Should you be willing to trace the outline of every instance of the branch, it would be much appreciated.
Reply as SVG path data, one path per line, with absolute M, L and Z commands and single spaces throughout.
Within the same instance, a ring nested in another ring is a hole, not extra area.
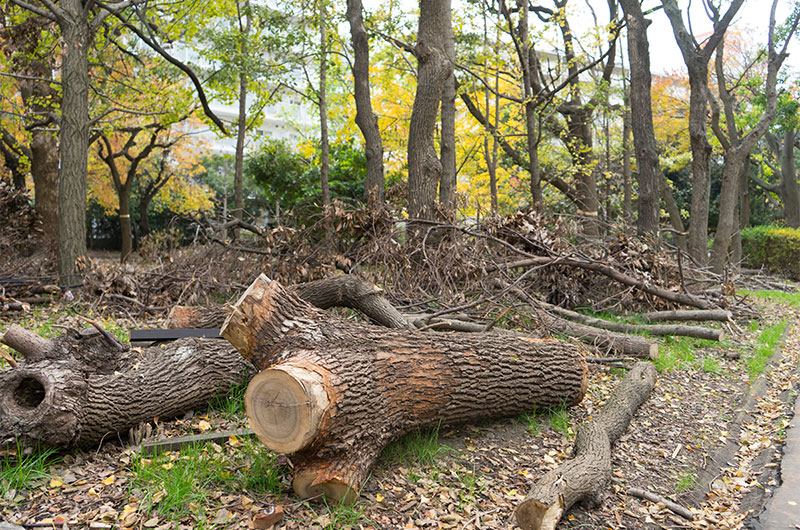
M 40 0 L 47 10 L 45 10 L 21 0 L 11 0 L 11 2 L 20 7 L 59 24 L 66 21 L 66 14 L 58 7 L 49 0 Z

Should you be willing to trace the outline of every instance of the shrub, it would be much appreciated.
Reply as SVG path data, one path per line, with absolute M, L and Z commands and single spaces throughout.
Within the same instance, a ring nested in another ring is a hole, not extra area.
M 796 280 L 800 279 L 800 229 L 796 229 L 772 225 L 747 228 L 742 231 L 742 244 L 744 259 L 748 266 L 756 268 L 765 267 L 771 271 L 785 275 Z

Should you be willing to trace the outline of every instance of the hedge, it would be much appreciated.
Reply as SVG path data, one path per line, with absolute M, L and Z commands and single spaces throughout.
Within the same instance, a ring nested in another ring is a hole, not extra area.
M 781 274 L 796 280 L 800 279 L 800 230 L 781 226 L 769 225 L 763 225 L 744 229 L 741 231 L 743 255 L 746 265 L 755 268 L 764 267 L 773 272 Z

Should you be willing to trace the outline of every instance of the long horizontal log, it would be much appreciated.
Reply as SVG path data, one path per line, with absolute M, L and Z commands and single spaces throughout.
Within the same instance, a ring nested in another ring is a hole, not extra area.
M 647 322 L 676 321 L 713 321 L 728 322 L 732 317 L 732 312 L 725 310 L 672 310 L 670 311 L 662 311 L 645 313 L 644 317 Z
M 712 304 L 708 301 L 695 295 L 676 292 L 652 285 L 643 280 L 632 277 L 604 263 L 584 259 L 561 257 L 535 257 L 502 264 L 494 265 L 487 267 L 488 271 L 537 266 L 556 265 L 571 267 L 576 267 L 601 273 L 618 282 L 654 296 L 676 303 L 704 309 L 712 309 Z
M 417 427 L 513 415 L 536 408 L 546 408 L 579 402 L 586 390 L 588 372 L 584 361 L 575 345 L 556 340 L 522 338 L 503 334 L 438 334 L 409 330 L 388 329 L 341 319 L 308 304 L 263 274 L 245 291 L 220 331 L 245 358 L 264 370 L 252 379 L 245 397 L 248 418 L 259 439 L 272 450 L 289 453 L 295 466 L 294 491 L 303 498 L 323 494 L 337 500 L 353 500 L 382 448 L 393 439 Z
M 611 479 L 611 447 L 627 429 L 636 411 L 651 393 L 656 381 L 656 370 L 652 363 L 640 362 L 635 365 L 619 384 L 608 401 L 595 416 L 583 423 L 578 429 L 575 444 L 575 457 L 547 473 L 536 481 L 525 500 L 516 508 L 517 525 L 526 530 L 554 530 L 564 513 L 574 504 L 583 499 L 596 498 Z
M 613 351 L 628 356 L 649 359 L 657 358 L 659 348 L 658 343 L 650 341 L 643 337 L 615 332 L 571 321 L 552 315 L 546 315 L 542 319 L 544 325 L 550 329 L 578 339 L 583 342 L 603 350 Z
M 539 305 L 548 311 L 564 318 L 587 325 L 620 333 L 645 333 L 658 336 L 683 336 L 716 341 L 721 341 L 724 337 L 724 332 L 719 329 L 681 325 L 637 325 L 610 321 L 582 314 L 544 302 L 539 302 Z

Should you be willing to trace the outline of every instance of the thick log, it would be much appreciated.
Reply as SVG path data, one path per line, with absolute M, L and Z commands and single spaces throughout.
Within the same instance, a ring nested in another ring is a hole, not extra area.
M 577 432 L 573 459 L 548 472 L 535 483 L 527 497 L 516 509 L 517 524 L 524 529 L 554 529 L 565 512 L 577 501 L 596 498 L 611 479 L 611 447 L 627 429 L 636 411 L 649 396 L 655 385 L 656 377 L 655 367 L 650 362 L 640 362 L 635 365 L 623 379 L 607 402 L 596 415 L 582 424 Z
M 327 309 L 333 307 L 347 307 L 359 311 L 376 323 L 389 328 L 411 328 L 405 317 L 382 296 L 382 289 L 353 275 L 344 274 L 298 285 L 291 288 L 301 299 L 321 309 Z M 212 328 L 221 326 L 227 315 L 224 306 L 191 307 L 177 306 L 170 311 L 165 326 L 169 328 Z
M 262 275 L 246 290 L 220 331 L 246 359 L 264 370 L 253 378 L 244 397 L 251 426 L 261 441 L 275 451 L 290 453 L 295 466 L 294 489 L 303 498 L 323 493 L 334 500 L 353 500 L 383 447 L 393 439 L 417 427 L 513 415 L 524 411 L 580 402 L 586 390 L 587 367 L 575 345 L 556 340 L 526 339 L 498 334 L 439 334 L 382 328 L 345 320 L 317 309 Z
M 732 312 L 725 310 L 673 310 L 671 311 L 662 311 L 645 313 L 644 315 L 646 322 L 677 321 L 713 321 L 728 322 L 732 317 Z
M 716 341 L 721 341 L 724 337 L 724 332 L 719 329 L 681 325 L 638 325 L 615 322 L 589 316 L 543 302 L 539 302 L 540 306 L 546 310 L 566 319 L 587 325 L 620 333 L 647 333 L 658 336 L 683 336 Z
M 95 443 L 108 436 L 157 417 L 167 418 L 204 405 L 217 393 L 246 379 L 253 369 L 225 340 L 185 339 L 159 347 L 121 351 L 110 347 L 100 333 L 91 328 L 78 332 L 71 330 L 54 339 L 42 339 L 27 331 L 23 334 L 12 325 L 2 339 L 4 343 L 27 349 L 31 342 L 18 342 L 17 336 L 34 337 L 46 342 L 47 348 L 35 347 L 36 356 L 26 355 L 26 361 L 11 369 L 0 372 L 0 442 L 20 438 L 53 446 L 74 446 Z
M 635 278 L 624 273 L 607 264 L 597 261 L 579 258 L 559 257 L 548 257 L 543 256 L 529 258 L 503 264 L 494 265 L 487 268 L 490 272 L 494 270 L 506 270 L 514 268 L 554 265 L 580 268 L 600 273 L 622 284 L 663 299 L 679 304 L 705 309 L 712 309 L 713 305 L 707 300 L 695 295 L 677 292 L 662 288 L 648 283 L 644 280 Z
M 615 352 L 623 355 L 654 360 L 657 356 L 659 348 L 658 343 L 650 341 L 643 337 L 618 333 L 570 321 L 553 315 L 544 315 L 542 319 L 543 324 L 550 329 L 578 339 L 582 342 L 594 346 L 599 349 Z
M 18 352 L 29 361 L 34 361 L 39 359 L 43 359 L 49 356 L 55 347 L 52 340 L 41 337 L 34 333 L 23 328 L 16 324 L 12 324 L 0 339 L 0 342 L 10 347 Z

